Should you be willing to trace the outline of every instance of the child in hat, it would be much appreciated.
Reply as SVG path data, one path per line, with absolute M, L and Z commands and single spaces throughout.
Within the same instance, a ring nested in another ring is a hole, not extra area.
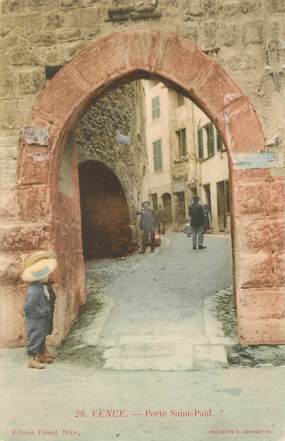
M 52 329 L 53 314 L 55 297 L 51 285 L 48 281 L 49 275 L 53 272 L 57 265 L 56 254 L 50 251 L 40 251 L 28 257 L 24 263 L 24 271 L 22 275 L 22 279 L 30 284 L 27 290 L 26 299 L 24 305 L 24 312 L 26 325 L 28 346 L 27 344 L 28 362 L 28 368 L 44 369 L 46 363 L 52 363 L 55 357 L 47 350 L 45 340 L 47 335 L 51 333 Z

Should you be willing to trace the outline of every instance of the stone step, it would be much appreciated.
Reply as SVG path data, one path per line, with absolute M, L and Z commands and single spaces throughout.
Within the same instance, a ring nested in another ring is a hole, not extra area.
M 107 359 L 104 365 L 104 369 L 125 370 L 140 370 L 144 371 L 146 370 L 169 371 L 180 371 L 189 370 L 193 368 L 193 357 L 189 355 L 185 355 L 183 356 L 173 356 L 151 357 L 111 357 Z
M 112 339 L 110 346 L 132 344 L 163 344 L 188 345 L 232 345 L 233 343 L 232 338 L 223 336 L 194 336 L 190 334 L 182 333 L 184 334 L 157 335 L 159 334 L 130 335 L 122 335 L 117 339 L 116 343 Z
M 103 354 L 105 361 L 104 368 L 108 369 L 129 370 L 176 370 L 205 369 L 222 368 L 228 366 L 225 347 L 223 345 L 183 344 L 165 343 L 161 344 L 157 343 L 148 343 L 134 343 L 119 345 L 106 349 Z
M 172 356 L 180 355 L 184 354 L 187 355 L 192 356 L 192 345 L 183 344 L 161 344 L 155 343 L 153 344 L 141 343 L 139 344 L 134 344 L 122 345 L 111 348 L 106 350 L 103 354 L 104 358 L 117 357 L 149 357 Z

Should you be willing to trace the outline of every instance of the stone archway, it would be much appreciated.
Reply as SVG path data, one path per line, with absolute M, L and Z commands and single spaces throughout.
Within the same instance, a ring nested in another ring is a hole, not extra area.
M 254 110 L 247 97 L 214 60 L 203 53 L 188 40 L 174 34 L 151 31 L 116 32 L 91 44 L 69 63 L 62 68 L 48 84 L 34 105 L 21 141 L 21 148 L 18 165 L 18 200 L 21 218 L 37 232 L 37 247 L 50 245 L 58 252 L 60 265 L 57 277 L 59 300 L 57 323 L 58 332 L 57 341 L 61 340 L 78 314 L 80 303 L 84 302 L 84 269 L 82 253 L 80 216 L 77 175 L 73 172 L 74 191 L 72 195 L 65 195 L 57 191 L 60 158 L 69 132 L 91 99 L 103 93 L 106 89 L 131 80 L 142 78 L 151 78 L 160 80 L 191 99 L 209 116 L 221 134 L 228 153 L 232 199 L 232 223 L 234 266 L 234 283 L 236 293 L 240 342 L 244 344 L 271 344 L 285 342 L 284 263 L 284 196 L 284 178 L 271 178 L 269 163 L 263 155 L 264 139 L 260 123 Z M 36 134 L 32 141 L 27 132 Z
M 80 198 L 82 227 L 83 249 L 83 255 L 86 260 L 98 257 L 111 257 L 126 256 L 132 249 L 132 231 L 130 225 L 130 215 L 126 197 L 122 186 L 119 180 L 109 167 L 102 162 L 89 160 L 79 164 L 79 176 Z

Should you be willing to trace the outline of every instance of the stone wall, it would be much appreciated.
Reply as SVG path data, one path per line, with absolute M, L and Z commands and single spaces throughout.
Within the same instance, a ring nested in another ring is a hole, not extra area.
M 48 206 L 51 201 L 47 198 L 35 207 L 33 202 L 43 190 L 48 174 L 49 166 L 44 147 L 38 146 L 29 150 L 29 155 L 23 156 L 19 147 L 21 129 L 26 125 L 33 106 L 41 91 L 51 83 L 48 79 L 62 66 L 68 63 L 89 44 L 116 31 L 143 29 L 178 33 L 194 42 L 206 53 L 217 61 L 240 87 L 254 105 L 265 134 L 265 148 L 269 151 L 281 152 L 281 163 L 284 155 L 284 121 L 285 117 L 284 58 L 285 49 L 284 20 L 285 7 L 284 0 L 183 0 L 133 1 L 131 8 L 122 0 L 2 0 L 0 19 L 0 194 L 1 289 L 0 293 L 1 331 L 4 345 L 16 345 L 24 342 L 23 320 L 21 311 L 24 289 L 19 278 L 22 258 L 32 250 L 45 247 L 51 240 Z M 284 183 L 284 167 L 278 166 L 266 173 L 248 171 L 248 184 L 258 176 L 260 193 L 251 191 L 249 200 L 247 186 L 240 185 L 238 172 L 233 180 L 236 190 L 234 202 L 244 209 L 242 216 L 249 215 L 249 224 L 256 226 L 255 215 L 270 216 L 283 210 Z M 262 275 L 249 287 L 245 287 L 239 306 L 248 310 L 243 319 L 243 335 L 253 335 L 250 304 L 262 301 L 265 309 L 270 295 L 279 300 L 274 303 L 278 306 L 274 323 L 271 315 L 270 326 L 260 326 L 267 336 L 266 342 L 280 342 L 281 326 L 284 321 L 284 290 L 284 245 L 282 239 L 270 265 L 264 264 L 278 280 L 273 291 L 268 280 L 260 301 L 258 283 L 264 283 Z M 266 248 L 269 254 L 273 241 L 261 243 L 257 235 L 268 236 L 262 225 L 259 232 L 251 231 L 251 239 L 259 251 Z M 247 275 L 242 271 L 242 255 L 246 243 L 239 245 L 239 260 L 236 266 L 237 277 L 247 279 Z M 71 301 L 72 318 L 60 331 L 59 342 L 78 312 L 78 302 Z M 245 132 L 240 134 L 245 145 L 252 145 L 257 141 L 250 133 L 257 128 L 252 126 Z M 262 311 L 256 308 L 256 327 L 264 320 Z M 241 227 L 236 223 L 236 231 L 246 236 L 248 229 L 245 224 Z M 98 54 L 98 64 L 108 63 L 104 53 Z M 53 120 L 51 106 L 44 116 L 46 121 Z M 57 135 L 57 119 L 51 130 L 51 139 Z M 271 236 L 277 232 L 269 218 L 268 226 Z M 278 220 L 276 227 L 282 237 L 284 233 L 282 225 Z M 57 89 L 53 98 L 60 104 L 61 94 Z M 238 126 L 231 126 L 231 133 L 237 138 Z M 65 79 L 67 86 L 77 79 L 71 76 Z M 16 198 L 16 167 L 18 166 L 18 193 Z M 87 90 L 88 78 L 81 83 L 82 90 Z M 261 335 L 258 331 L 251 341 L 258 342 Z M 133 56 L 143 60 L 138 42 L 138 53 Z M 261 268 L 262 254 L 259 252 L 260 266 L 256 260 L 255 267 Z M 223 87 L 212 80 L 212 88 Z M 232 97 L 227 95 L 225 105 L 231 102 Z M 41 176 L 39 186 L 35 180 L 36 176 Z M 178 65 L 181 60 L 173 55 Z M 211 110 L 216 103 L 209 102 Z M 120 53 L 119 65 L 124 55 Z M 78 226 L 74 225 L 75 230 L 78 234 Z
M 111 169 L 119 179 L 123 187 L 127 199 L 130 212 L 131 220 L 134 230 L 137 234 L 138 217 L 135 213 L 140 206 L 142 181 L 146 159 L 146 152 L 144 140 L 143 111 L 142 89 L 139 82 L 134 82 L 127 85 L 122 86 L 109 92 L 103 97 L 91 104 L 77 124 L 76 137 L 78 163 L 90 160 L 94 160 L 101 161 Z

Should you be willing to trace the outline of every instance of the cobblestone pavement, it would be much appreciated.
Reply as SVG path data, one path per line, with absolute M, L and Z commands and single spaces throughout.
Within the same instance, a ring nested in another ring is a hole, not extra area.
M 205 300 L 221 289 L 231 285 L 231 264 L 230 241 L 228 236 L 207 236 L 205 240 L 208 249 L 193 251 L 191 240 L 182 233 L 173 233 L 164 237 L 161 248 L 157 248 L 154 254 L 136 255 L 130 256 L 125 260 L 105 259 L 89 262 L 88 267 L 89 290 L 92 298 L 92 289 L 95 288 L 95 296 L 101 305 L 92 315 L 92 305 L 87 307 L 77 326 L 70 335 L 61 353 L 62 359 L 70 358 L 84 360 L 100 367 L 119 369 L 147 369 L 180 370 L 208 366 L 207 362 L 226 365 L 226 354 L 221 339 L 214 341 L 214 337 L 222 337 L 223 333 L 215 335 L 212 325 L 208 331 L 205 321 Z M 211 348 L 204 346 L 209 344 L 211 338 Z

